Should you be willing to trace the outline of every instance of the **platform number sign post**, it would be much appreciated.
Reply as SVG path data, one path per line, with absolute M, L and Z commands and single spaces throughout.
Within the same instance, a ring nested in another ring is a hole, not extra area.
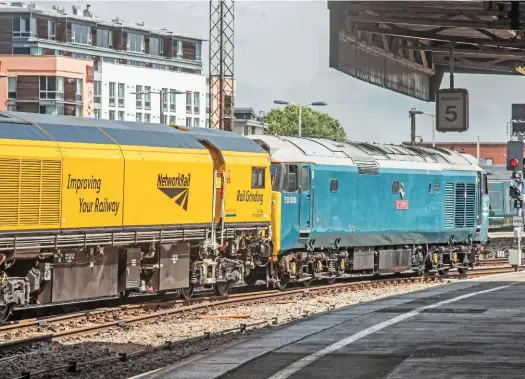
M 463 132 L 468 130 L 469 126 L 469 95 L 467 89 L 461 89 L 456 88 L 452 89 L 442 89 L 438 90 L 436 100 L 436 130 L 439 132 Z

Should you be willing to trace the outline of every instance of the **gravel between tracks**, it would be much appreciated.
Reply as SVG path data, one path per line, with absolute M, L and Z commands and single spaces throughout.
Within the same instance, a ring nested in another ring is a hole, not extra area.
M 168 317 L 124 329 L 115 328 L 97 334 L 49 344 L 41 343 L 23 352 L 11 352 L 0 360 L 0 371 L 5 379 L 19 377 L 24 370 L 32 372 L 52 366 L 57 366 L 73 361 L 84 361 L 112 357 L 119 353 L 128 353 L 163 344 L 167 341 L 174 341 L 201 336 L 206 332 L 218 332 L 239 326 L 241 324 L 251 324 L 261 321 L 270 321 L 277 316 L 279 324 L 287 322 L 291 318 L 302 318 L 306 310 L 310 315 L 326 311 L 331 307 L 337 308 L 399 294 L 421 290 L 443 284 L 438 282 L 404 283 L 392 286 L 324 294 L 319 294 L 312 292 L 286 299 L 270 299 L 260 303 L 236 305 L 221 309 L 202 311 Z M 69 373 L 64 370 L 36 376 L 30 378 L 125 378 L 168 365 L 190 356 L 260 331 L 269 327 L 264 324 L 248 330 L 245 334 L 237 333 L 217 336 L 173 348 L 169 350 L 160 350 L 136 357 L 126 362 L 122 361 L 81 366 L 81 372 Z M 249 318 L 215 319 L 199 319 L 203 315 L 233 315 L 249 315 Z

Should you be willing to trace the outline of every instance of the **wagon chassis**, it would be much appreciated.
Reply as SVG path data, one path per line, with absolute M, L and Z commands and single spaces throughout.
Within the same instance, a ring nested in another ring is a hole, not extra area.
M 250 269 L 261 252 L 268 256 L 270 249 L 262 235 L 271 236 L 270 226 L 265 224 L 242 224 L 238 225 L 226 225 L 222 228 L 198 227 L 182 227 L 170 229 L 104 231 L 99 230 L 50 234 L 34 232 L 11 236 L 3 234 L 0 238 L 0 321 L 8 318 L 14 306 L 21 307 L 36 303 L 43 304 L 103 299 L 108 296 L 127 296 L 131 293 L 178 291 L 183 298 L 190 298 L 196 288 L 212 286 L 217 294 L 224 295 L 234 283 L 243 279 L 244 272 Z M 244 251 L 238 251 L 239 245 Z

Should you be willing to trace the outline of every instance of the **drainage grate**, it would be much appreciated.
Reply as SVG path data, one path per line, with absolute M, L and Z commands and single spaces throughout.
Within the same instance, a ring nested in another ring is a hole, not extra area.
M 453 313 L 474 314 L 478 314 L 483 313 L 487 311 L 487 309 L 480 309 L 472 308 L 468 309 L 458 308 L 435 308 L 431 309 L 427 309 L 420 312 L 423 313 Z
M 376 309 L 376 313 L 406 313 L 414 310 L 418 308 L 404 308 L 388 307 L 390 308 L 385 308 L 377 310 Z
M 421 311 L 421 313 L 441 313 L 474 314 L 478 314 L 483 313 L 487 311 L 487 309 L 479 309 L 473 308 L 469 309 L 455 308 L 434 308 L 430 309 L 426 309 Z M 419 308 L 406 308 L 388 307 L 390 308 L 385 308 L 377 310 L 376 313 L 406 313 L 417 309 Z

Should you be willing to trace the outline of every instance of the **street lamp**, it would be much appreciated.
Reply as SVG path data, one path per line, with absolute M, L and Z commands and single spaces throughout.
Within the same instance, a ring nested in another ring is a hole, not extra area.
M 310 103 L 308 104 L 300 105 L 302 104 L 294 104 L 286 101 L 280 100 L 274 100 L 274 103 L 280 105 L 295 105 L 299 107 L 299 125 L 298 136 L 301 137 L 301 133 L 302 129 L 301 130 L 302 124 L 302 109 L 303 107 L 314 106 L 325 106 L 328 104 L 325 102 L 319 101 Z
M 185 94 L 186 92 L 176 90 L 172 91 L 165 91 L 161 89 L 162 90 L 156 91 L 151 91 L 153 90 L 147 91 L 131 92 L 131 94 L 137 94 L 135 95 L 141 94 L 139 95 L 146 94 L 152 94 L 150 93 L 159 94 L 160 96 L 160 110 L 159 121 L 162 125 L 163 123 L 163 111 L 164 113 L 163 105 L 163 101 L 164 95 L 171 94 L 179 95 L 181 94 Z
M 415 115 L 418 114 L 423 114 L 428 115 L 432 117 L 432 146 L 435 147 L 435 114 L 429 112 L 419 111 L 418 111 L 414 108 L 412 108 L 409 112 L 409 113 L 413 118 L 414 129 L 413 132 L 415 135 Z

